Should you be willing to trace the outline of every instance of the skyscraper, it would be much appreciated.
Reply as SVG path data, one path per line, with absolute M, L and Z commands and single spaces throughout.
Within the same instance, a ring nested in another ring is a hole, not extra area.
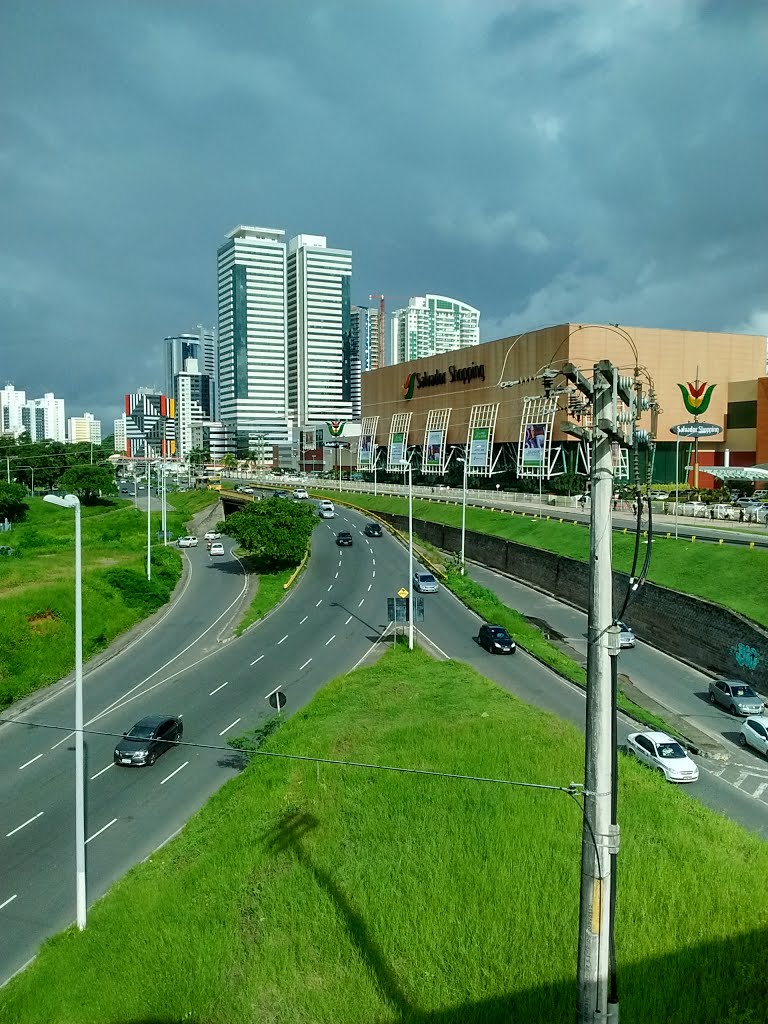
M 291 431 L 288 412 L 286 320 L 286 249 L 283 230 L 240 225 L 229 232 L 217 255 L 218 289 L 219 381 L 219 419 L 234 435 L 238 455 L 246 456 L 262 436 L 271 444 L 291 443 Z
M 57 399 L 53 393 L 45 393 L 43 397 L 29 400 L 21 409 L 21 417 L 23 429 L 29 432 L 32 442 L 47 439 L 65 442 L 65 404 L 63 399 Z
M 290 240 L 288 248 L 287 275 L 288 395 L 293 422 L 299 429 L 331 420 L 349 420 L 352 415 L 352 332 L 350 314 L 350 283 L 352 268 L 351 251 L 327 248 L 325 236 L 299 235 Z
M 396 346 L 395 360 L 399 363 L 479 344 L 479 311 L 465 303 L 448 297 L 428 294 L 422 297 L 410 298 L 408 307 L 398 310 L 394 314 L 393 332 Z
M 176 425 L 177 454 L 183 461 L 187 458 L 191 450 L 196 447 L 195 440 L 197 436 L 196 427 L 213 420 L 212 407 L 212 394 L 213 390 L 208 374 L 198 372 L 198 363 L 196 359 L 187 358 L 185 362 L 185 369 L 174 376 L 174 398 Z
M 12 383 L 8 382 L 0 392 L 0 433 L 10 433 L 16 436 L 24 430 L 22 419 L 22 410 L 26 403 L 26 392 L 15 389 Z
M 174 377 L 185 370 L 187 360 L 192 359 L 196 360 L 198 365 L 197 371 L 207 375 L 210 382 L 210 394 L 212 405 L 210 419 L 216 419 L 218 390 L 216 385 L 218 370 L 218 356 L 215 329 L 197 325 L 196 331 L 169 336 L 164 339 L 165 353 L 165 377 L 164 384 L 165 392 L 169 397 L 174 394 Z

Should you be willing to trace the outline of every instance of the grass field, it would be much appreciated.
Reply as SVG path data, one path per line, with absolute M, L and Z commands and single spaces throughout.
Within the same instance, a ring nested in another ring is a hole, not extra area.
M 132 872 L 92 909 L 85 933 L 72 929 L 48 943 L 32 966 L 0 992 L 0 1021 L 4 1024 L 92 1024 L 187 1021 L 196 1024 L 374 1024 L 399 1021 L 414 1024 L 556 1024 L 574 1019 L 581 816 L 576 802 L 564 793 L 346 767 L 258 758 L 220 792 L 174 841 Z M 756 1024 L 765 1020 L 768 903 L 760 896 L 768 867 L 768 846 L 662 781 L 637 763 L 621 758 L 617 947 L 622 1021 L 633 1022 Z M 583 740 L 573 727 L 521 703 L 465 666 L 398 649 L 371 667 L 337 679 L 267 741 L 268 750 L 565 786 L 583 774 Z
M 0 708 L 66 675 L 74 668 L 74 519 L 73 512 L 33 499 L 26 519 L 5 536 L 18 555 L 0 560 Z M 103 505 L 82 507 L 82 539 L 83 649 L 85 661 L 166 602 L 181 574 L 180 553 L 153 540 L 160 525 L 160 512 L 153 513 L 152 581 L 146 580 L 146 517 L 124 500 Z M 168 528 L 177 535 L 184 532 L 184 520 L 219 497 L 208 491 L 172 495 L 175 510 L 168 513 Z
M 253 600 L 235 631 L 236 635 L 240 635 L 250 626 L 262 618 L 278 604 L 286 595 L 285 585 L 294 573 L 296 569 L 288 569 L 277 572 L 259 573 L 258 588 Z
M 685 540 L 667 539 L 663 535 L 654 540 L 649 579 L 664 587 L 697 596 L 737 611 L 763 626 L 768 626 L 768 603 L 765 599 L 765 584 L 768 577 L 768 551 Z M 583 561 L 588 561 L 589 543 L 588 531 L 581 525 L 468 507 L 466 513 L 466 529 L 500 537 Z M 396 497 L 312 491 L 316 496 L 345 501 L 364 509 L 407 515 L 407 498 Z M 413 517 L 461 528 L 461 507 L 413 498 Z M 631 570 L 634 541 L 633 534 L 613 533 L 613 560 L 615 569 L 626 572 Z

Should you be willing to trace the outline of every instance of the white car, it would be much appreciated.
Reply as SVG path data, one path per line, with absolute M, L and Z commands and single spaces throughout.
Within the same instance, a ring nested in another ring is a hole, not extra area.
M 668 782 L 679 783 L 697 782 L 699 775 L 698 767 L 688 755 L 678 741 L 665 733 L 652 731 L 654 732 L 638 732 L 629 734 L 627 741 L 629 752 L 651 767 L 661 771 Z
M 225 549 L 223 543 L 220 541 L 213 541 L 209 549 L 210 556 L 223 556 L 225 553 Z
M 198 546 L 198 537 L 190 535 L 188 536 L 184 536 L 179 538 L 176 545 L 180 548 L 194 547 Z
M 320 518 L 326 519 L 335 518 L 335 510 L 324 507 L 319 507 L 319 514 Z
M 309 497 L 308 492 L 303 488 L 297 488 L 293 490 L 292 495 L 294 499 L 308 499 Z
M 205 541 L 210 541 L 217 540 L 221 539 L 221 533 L 214 531 L 207 531 L 204 536 Z
M 739 743 L 743 746 L 751 746 L 756 750 L 768 757 L 768 716 L 762 715 L 757 716 L 750 716 L 746 718 L 742 725 L 739 737 Z

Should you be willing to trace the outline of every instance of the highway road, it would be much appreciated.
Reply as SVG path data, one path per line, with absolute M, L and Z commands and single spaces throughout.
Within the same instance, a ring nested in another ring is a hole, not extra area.
M 238 770 L 237 756 L 225 749 L 227 737 L 246 731 L 268 710 L 264 697 L 279 684 L 288 698 L 287 712 L 302 706 L 330 678 L 359 664 L 386 627 L 386 599 L 407 583 L 407 551 L 390 535 L 368 540 L 363 534 L 364 517 L 339 507 L 337 519 L 318 523 L 308 564 L 300 582 L 277 609 L 239 639 L 220 643 L 214 640 L 243 579 L 235 556 L 212 560 L 203 547 L 186 550 L 192 569 L 188 591 L 160 626 L 86 678 L 87 856 L 89 904 L 130 868 L 174 835 L 201 805 Z M 41 940 L 74 920 L 74 892 L 72 690 L 67 688 L 20 713 L 16 723 L 3 726 L 0 758 L 0 982 L 30 959 Z M 511 658 L 491 657 L 474 642 L 480 620 L 442 587 L 436 595 L 425 595 L 425 620 L 419 631 L 420 641 L 438 657 L 464 660 L 520 698 L 583 727 L 584 694 L 521 651 Z M 115 737 L 145 714 L 159 711 L 184 717 L 184 742 L 148 768 L 119 768 L 111 763 Z M 768 838 L 768 818 L 764 804 L 700 761 L 701 779 L 687 793 Z M 339 528 L 352 529 L 356 541 L 351 548 L 337 548 L 333 536 Z M 622 716 L 619 741 L 637 726 Z M 197 617 L 194 630 L 185 616 Z

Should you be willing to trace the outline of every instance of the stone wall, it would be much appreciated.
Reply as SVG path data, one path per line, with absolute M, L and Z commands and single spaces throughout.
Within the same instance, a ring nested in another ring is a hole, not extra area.
M 739 678 L 750 683 L 762 692 L 768 691 L 768 632 L 741 615 L 702 599 L 670 590 L 652 583 L 643 583 L 634 598 L 627 616 L 637 636 L 670 655 L 711 673 Z M 500 571 L 585 611 L 588 603 L 588 573 L 586 563 L 496 537 L 467 531 L 465 538 L 465 557 Z M 462 532 L 457 528 L 414 519 L 413 526 L 416 534 L 442 550 L 460 552 Z M 620 609 L 630 581 L 625 573 L 613 572 L 613 608 Z M 402 532 L 407 532 L 408 522 L 405 516 L 376 513 Z

